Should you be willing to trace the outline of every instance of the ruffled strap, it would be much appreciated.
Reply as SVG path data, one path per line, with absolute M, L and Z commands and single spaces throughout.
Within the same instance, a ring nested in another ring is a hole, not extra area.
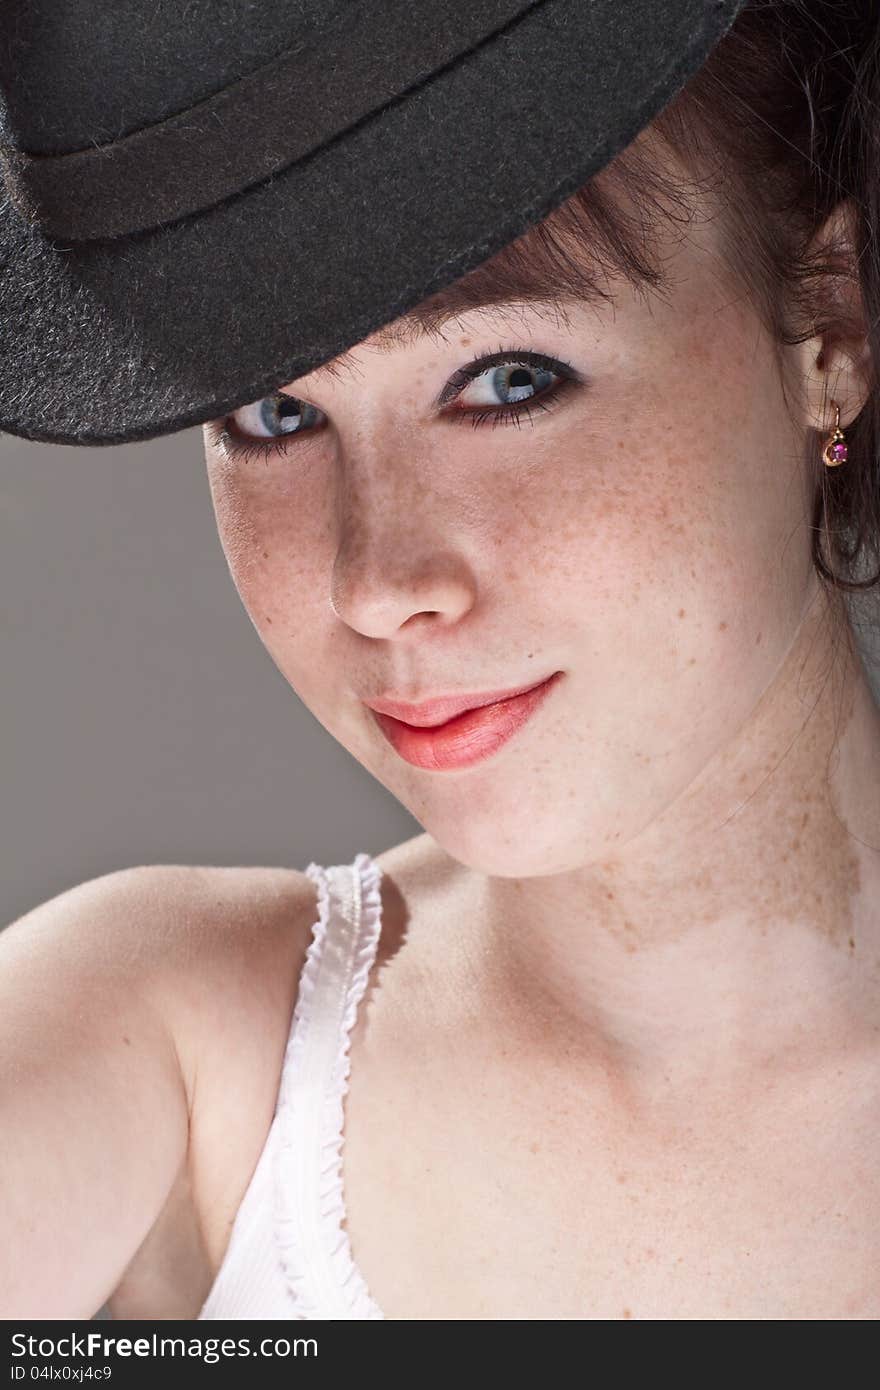
M 384 1319 L 352 1257 L 348 1234 L 343 1225 L 346 1216 L 342 1181 L 343 1101 L 348 1090 L 350 1067 L 350 1034 L 374 959 L 381 929 L 381 868 L 368 854 L 357 854 L 353 864 L 324 869 L 311 862 L 306 871 L 317 890 L 318 916 L 304 961 L 291 1031 L 285 1054 L 276 1115 L 277 1139 L 274 1157 L 275 1228 L 280 1259 L 292 1298 L 294 1319 Z

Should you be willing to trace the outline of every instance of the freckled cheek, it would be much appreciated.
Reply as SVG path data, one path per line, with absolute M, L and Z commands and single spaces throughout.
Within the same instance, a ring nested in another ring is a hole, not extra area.
M 315 598 L 316 531 L 311 522 L 304 524 L 303 502 L 255 492 L 236 484 L 226 483 L 222 486 L 211 485 L 218 535 L 236 588 L 254 624 L 265 638 L 275 629 L 291 630 L 291 615 L 298 617 L 293 626 L 303 626 L 307 620 L 310 600 Z
M 530 459 L 526 468 L 513 471 L 513 484 L 486 499 L 486 515 L 491 516 L 495 553 L 510 557 L 522 571 L 534 565 L 540 573 L 571 574 L 572 578 L 628 577 L 653 537 L 667 544 L 670 521 L 676 522 L 680 513 L 680 482 L 670 480 L 658 457 L 649 458 L 636 438 L 617 437 L 592 431 L 575 440 L 561 441 L 554 453 Z
M 727 627 L 744 572 L 740 559 L 742 517 L 725 494 L 722 472 L 701 456 L 684 461 L 678 435 L 660 428 L 653 416 L 654 439 L 647 428 L 593 430 L 587 441 L 558 451 L 508 495 L 496 526 L 496 554 L 503 556 L 506 581 L 537 596 L 546 607 L 559 634 L 561 624 L 573 639 L 587 637 L 599 647 L 608 641 L 610 662 L 627 637 L 654 652 L 664 631 L 679 650 L 704 647 L 710 630 L 727 649 L 733 634 Z

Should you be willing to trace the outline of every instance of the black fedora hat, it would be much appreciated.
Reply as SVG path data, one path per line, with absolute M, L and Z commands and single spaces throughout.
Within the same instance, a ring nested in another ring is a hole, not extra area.
M 3 15 L 0 58 L 0 431 L 58 444 L 111 445 L 168 434 L 235 410 L 320 366 L 469 271 L 542 219 L 625 147 L 690 78 L 733 22 L 746 0 L 372 0 L 207 0 L 145 5 L 135 0 L 30 0 Z

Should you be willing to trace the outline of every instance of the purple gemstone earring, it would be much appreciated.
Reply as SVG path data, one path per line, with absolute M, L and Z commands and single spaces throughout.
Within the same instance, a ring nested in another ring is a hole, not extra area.
M 844 435 L 839 426 L 840 416 L 840 407 L 833 400 L 831 404 L 836 408 L 836 424 L 834 430 L 826 442 L 822 454 L 822 459 L 826 466 L 837 466 L 847 461 L 848 450 Z

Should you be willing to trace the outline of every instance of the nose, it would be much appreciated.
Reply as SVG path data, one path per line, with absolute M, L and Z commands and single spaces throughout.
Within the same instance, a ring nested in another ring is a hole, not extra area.
M 420 634 L 426 624 L 449 626 L 460 620 L 476 602 L 475 576 L 463 537 L 458 541 L 455 521 L 428 488 L 419 497 L 395 495 L 390 497 L 382 487 L 380 498 L 370 486 L 364 486 L 356 500 L 351 496 L 340 526 L 339 541 L 332 572 L 330 603 L 338 618 L 366 637 L 387 638 L 395 637 L 405 626 L 412 635 Z

